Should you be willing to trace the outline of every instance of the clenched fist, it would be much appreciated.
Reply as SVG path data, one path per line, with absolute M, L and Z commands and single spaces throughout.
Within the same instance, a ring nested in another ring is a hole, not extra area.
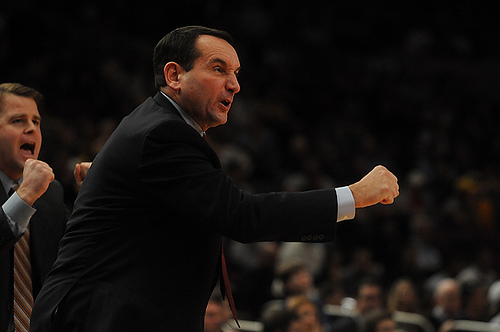
M 40 196 L 44 194 L 48 187 L 55 177 L 52 168 L 48 164 L 42 161 L 33 159 L 27 159 L 24 166 L 22 183 L 17 190 L 17 193 L 21 199 L 31 206 Z
M 399 189 L 398 180 L 388 169 L 381 165 L 377 166 L 359 181 L 349 186 L 353 195 L 355 202 L 355 207 L 360 208 L 374 205 L 378 203 L 387 204 L 393 203 L 395 198 L 399 195 Z
M 75 181 L 78 187 L 82 187 L 81 186 L 88 170 L 91 166 L 92 162 L 81 162 L 83 163 L 78 163 L 75 165 L 74 174 Z

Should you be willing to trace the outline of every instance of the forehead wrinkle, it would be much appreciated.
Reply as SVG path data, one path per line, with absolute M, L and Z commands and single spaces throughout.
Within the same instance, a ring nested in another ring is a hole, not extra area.
M 29 116 L 27 114 L 23 113 L 17 113 L 12 115 L 11 114 L 10 119 L 17 118 L 28 118 Z M 33 115 L 32 119 L 33 118 L 37 120 L 41 120 L 41 116 L 39 115 Z
M 212 59 L 209 62 L 209 64 L 213 64 L 218 63 L 226 67 L 229 67 L 228 63 L 224 60 L 220 58 L 217 57 Z M 235 69 L 234 71 L 237 75 L 239 72 L 241 67 L 239 67 Z
M 225 60 L 218 58 L 214 58 L 209 61 L 210 64 L 219 63 L 225 66 L 227 66 L 227 62 Z

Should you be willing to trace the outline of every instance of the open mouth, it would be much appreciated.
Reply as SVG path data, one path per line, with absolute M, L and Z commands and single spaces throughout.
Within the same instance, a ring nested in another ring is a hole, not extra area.
M 20 146 L 21 150 L 30 151 L 32 155 L 33 153 L 34 155 L 35 145 L 34 143 L 33 143 L 26 143 Z
M 221 102 L 225 107 L 229 107 L 231 103 L 230 101 L 226 100 L 222 100 Z

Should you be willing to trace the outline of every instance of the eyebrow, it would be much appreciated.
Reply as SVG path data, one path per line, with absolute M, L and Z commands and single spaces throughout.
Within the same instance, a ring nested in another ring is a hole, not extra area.
M 218 58 L 213 58 L 215 59 L 211 59 L 209 63 L 212 64 L 216 63 L 220 63 L 222 65 L 226 67 L 228 67 L 228 65 L 226 61 L 222 59 Z M 241 67 L 238 67 L 235 71 L 236 74 L 239 73 Z
M 28 116 L 27 115 L 22 113 L 17 113 L 19 114 L 13 114 L 10 118 L 10 119 L 21 118 L 28 118 Z M 35 115 L 34 118 L 36 120 L 41 121 L 41 116 L 37 115 Z

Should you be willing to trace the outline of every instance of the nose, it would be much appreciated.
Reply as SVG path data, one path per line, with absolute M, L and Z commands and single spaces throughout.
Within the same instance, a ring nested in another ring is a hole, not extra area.
M 239 92 L 240 90 L 240 86 L 237 78 L 236 75 L 232 75 L 228 80 L 227 85 L 227 89 L 233 93 L 235 94 Z
M 26 134 L 30 134 L 36 131 L 39 127 L 31 121 L 28 121 L 28 124 L 26 125 L 25 132 Z

